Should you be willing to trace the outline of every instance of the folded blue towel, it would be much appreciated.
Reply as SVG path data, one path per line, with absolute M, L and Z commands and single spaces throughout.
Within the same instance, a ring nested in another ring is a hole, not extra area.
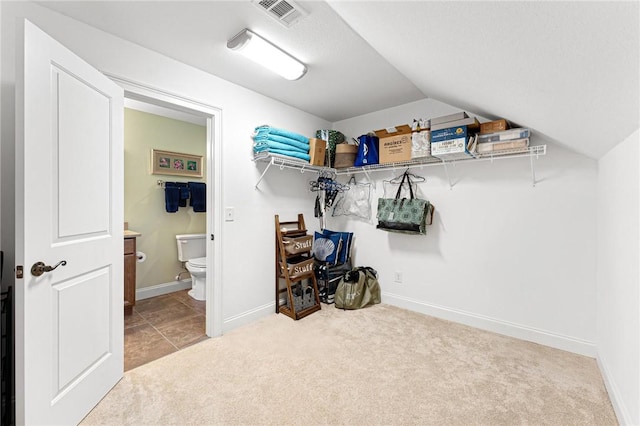
M 179 204 L 180 200 L 180 188 L 178 188 L 175 182 L 165 182 L 165 208 L 168 213 L 173 213 L 178 211 Z
M 255 128 L 255 132 L 256 136 L 275 135 L 283 136 L 292 139 L 300 141 L 308 144 L 309 138 L 297 133 L 283 129 L 276 128 L 269 126 L 260 126 Z
M 193 208 L 193 212 L 206 212 L 206 184 L 201 182 L 189 182 L 188 184 L 191 195 L 190 204 Z
M 309 152 L 309 144 L 305 143 L 289 138 L 283 136 L 273 135 L 267 136 L 260 136 L 254 137 L 254 141 L 257 143 L 263 142 L 268 143 L 277 143 L 302 150 L 306 153 Z M 285 149 L 290 149 L 289 147 Z
M 303 159 L 307 161 L 310 161 L 310 157 L 308 154 L 304 154 L 297 151 L 288 150 L 274 149 L 269 149 L 268 152 L 270 152 L 286 156 Z
M 308 150 L 303 150 L 293 146 L 277 142 L 269 141 L 254 142 L 254 152 L 259 152 L 271 149 L 280 149 L 294 151 L 306 154 L 310 151 Z
M 177 182 L 176 185 L 179 188 L 180 192 L 179 207 L 186 207 L 187 205 L 187 201 L 189 198 L 190 194 L 188 186 L 188 184 L 184 182 Z

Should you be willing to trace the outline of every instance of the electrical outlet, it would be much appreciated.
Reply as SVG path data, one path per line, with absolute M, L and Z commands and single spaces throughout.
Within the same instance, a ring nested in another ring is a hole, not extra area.
M 398 283 L 402 283 L 402 272 L 398 271 L 395 271 L 394 274 L 394 282 Z

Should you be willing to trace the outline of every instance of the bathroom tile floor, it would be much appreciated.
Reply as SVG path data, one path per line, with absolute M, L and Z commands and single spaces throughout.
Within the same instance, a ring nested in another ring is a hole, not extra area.
M 188 295 L 186 290 L 176 292 L 138 301 L 137 301 L 131 315 L 125 315 L 124 346 L 124 357 L 125 371 L 132 369 L 206 339 L 205 328 L 205 302 L 195 300 Z

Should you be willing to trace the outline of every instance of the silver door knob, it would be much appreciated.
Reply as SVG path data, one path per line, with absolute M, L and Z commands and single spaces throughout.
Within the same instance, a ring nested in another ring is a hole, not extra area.
M 65 261 L 67 260 L 63 260 L 59 262 L 54 266 L 51 266 L 45 265 L 45 263 L 39 261 L 34 264 L 31 269 L 31 274 L 36 277 L 41 275 L 46 272 L 49 272 L 55 269 L 59 266 L 65 266 L 67 262 Z

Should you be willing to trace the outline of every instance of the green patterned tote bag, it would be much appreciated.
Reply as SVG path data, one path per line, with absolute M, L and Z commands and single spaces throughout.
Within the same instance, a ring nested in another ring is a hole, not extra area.
M 377 228 L 391 232 L 424 235 L 426 234 L 426 225 L 431 223 L 434 207 L 426 200 L 415 198 L 412 187 L 412 183 L 406 171 L 397 192 L 395 198 L 379 198 L 377 214 L 378 223 Z M 401 188 L 406 180 L 409 185 L 411 198 L 400 198 Z

